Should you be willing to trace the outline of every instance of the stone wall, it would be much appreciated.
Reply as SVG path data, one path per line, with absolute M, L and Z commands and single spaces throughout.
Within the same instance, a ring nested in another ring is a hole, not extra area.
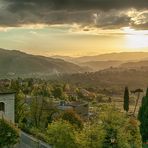
M 20 136 L 20 140 L 19 144 L 16 145 L 15 148 L 52 148 L 52 146 L 48 145 L 48 144 L 33 137 L 28 134 L 27 134 L 23 132 L 21 132 Z

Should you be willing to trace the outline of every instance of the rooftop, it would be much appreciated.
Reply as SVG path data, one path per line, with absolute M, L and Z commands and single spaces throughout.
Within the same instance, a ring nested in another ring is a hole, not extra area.
M 76 101 L 69 102 L 61 101 L 59 106 L 73 106 L 73 107 L 87 105 L 88 103 L 89 102 Z
M 11 94 L 15 94 L 17 92 L 11 91 L 0 91 L 0 95 L 4 95 Z

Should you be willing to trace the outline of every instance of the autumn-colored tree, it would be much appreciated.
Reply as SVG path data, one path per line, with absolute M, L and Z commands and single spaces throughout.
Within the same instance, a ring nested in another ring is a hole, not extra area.
M 74 111 L 72 110 L 69 110 L 65 111 L 62 115 L 62 119 L 67 121 L 74 126 L 81 129 L 83 128 L 83 122 L 79 115 Z

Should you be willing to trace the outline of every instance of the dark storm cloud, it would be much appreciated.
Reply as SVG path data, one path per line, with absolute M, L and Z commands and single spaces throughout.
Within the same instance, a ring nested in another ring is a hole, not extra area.
M 17 11 L 15 10 L 25 9 L 29 9 L 29 7 L 37 7 L 35 6 L 42 7 L 47 7 L 58 10 L 60 9 L 75 10 L 81 10 L 98 9 L 105 10 L 114 9 L 118 9 L 131 8 L 131 7 L 139 9 L 144 8 L 148 8 L 148 1 L 146 0 L 5 0 L 12 3 L 11 8 L 12 10 Z
M 24 24 L 36 24 L 40 23 L 45 24 L 68 24 L 77 23 L 86 26 L 91 26 L 93 25 L 97 27 L 104 28 L 118 28 L 130 25 L 134 26 L 137 28 L 142 28 L 146 29 L 147 22 L 145 21 L 148 17 L 146 16 L 145 20 L 141 20 L 141 23 L 137 24 L 131 19 L 131 17 L 126 14 L 122 13 L 119 12 L 124 11 L 125 13 L 127 9 L 134 8 L 138 10 L 147 10 L 148 8 L 148 1 L 146 0 L 0 0 L 0 5 L 3 4 L 0 8 L 0 26 L 20 26 Z M 143 15 L 148 15 L 148 13 L 147 13 Z M 141 19 L 143 19 L 142 16 Z
M 129 26 L 131 21 L 131 17 L 128 16 L 123 13 L 120 13 L 122 12 L 115 10 L 111 10 L 113 11 L 109 11 L 109 13 L 107 12 L 102 12 L 94 14 L 94 17 L 95 25 L 98 27 L 106 29 L 111 28 L 111 29 L 124 27 L 125 26 Z

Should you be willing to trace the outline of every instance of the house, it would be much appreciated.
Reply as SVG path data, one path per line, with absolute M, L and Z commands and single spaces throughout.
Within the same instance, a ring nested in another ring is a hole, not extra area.
M 78 101 L 68 102 L 63 101 L 61 102 L 60 103 L 57 107 L 59 109 L 64 111 L 69 110 L 74 110 L 79 116 L 80 114 L 80 117 L 84 118 L 88 117 L 89 113 L 89 104 L 86 102 L 82 102 Z
M 4 118 L 9 121 L 13 123 L 15 122 L 15 93 L 13 92 L 0 92 L 0 118 Z

